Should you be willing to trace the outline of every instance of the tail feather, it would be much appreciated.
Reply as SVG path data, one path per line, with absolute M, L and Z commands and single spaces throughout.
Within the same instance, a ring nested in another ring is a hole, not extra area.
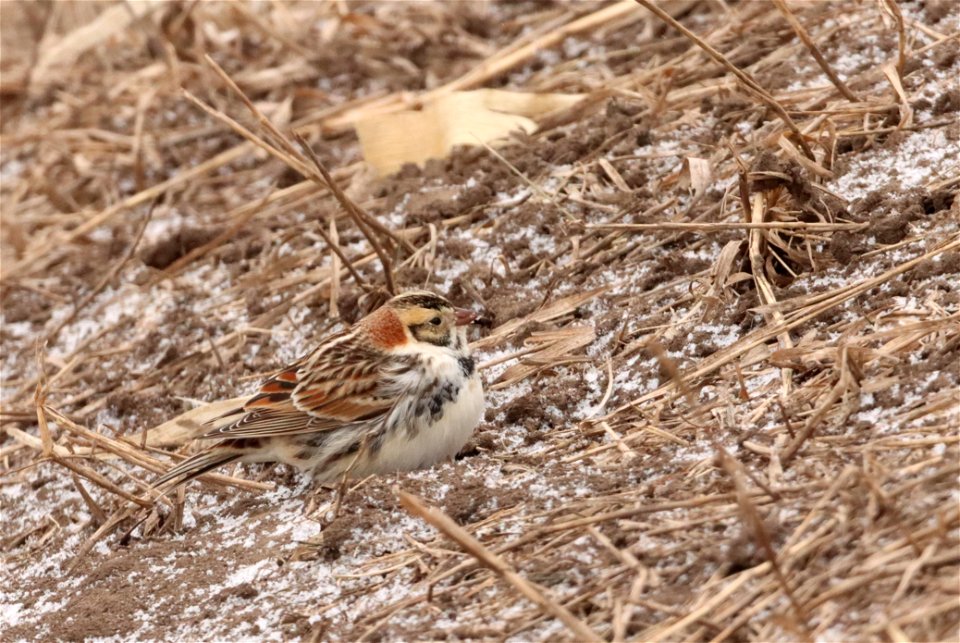
M 215 448 L 209 451 L 199 453 L 183 461 L 156 479 L 151 485 L 155 488 L 159 487 L 182 476 L 184 477 L 175 486 L 188 482 L 209 471 L 222 465 L 233 461 L 241 457 L 240 453 Z

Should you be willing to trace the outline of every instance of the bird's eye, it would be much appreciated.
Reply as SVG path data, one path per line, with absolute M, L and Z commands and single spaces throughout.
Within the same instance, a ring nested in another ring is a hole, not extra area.
M 429 322 L 431 325 L 438 326 L 442 323 L 440 317 L 433 317 Z

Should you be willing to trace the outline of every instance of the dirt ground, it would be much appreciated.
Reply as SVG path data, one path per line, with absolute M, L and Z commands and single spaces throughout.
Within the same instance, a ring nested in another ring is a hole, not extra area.
M 774 2 L 661 2 L 677 21 L 726 57 L 724 63 L 638 5 L 587 3 L 143 3 L 132 17 L 124 4 L 1 2 L 2 398 L 0 445 L 0 624 L 4 640 L 256 640 L 579 639 L 577 624 L 605 640 L 956 640 L 960 635 L 960 148 L 960 7 L 951 1 L 787 3 L 840 81 L 833 83 Z M 205 61 L 209 54 L 279 128 L 302 133 L 356 202 L 415 249 L 395 244 L 393 272 L 399 288 L 427 287 L 486 313 L 493 325 L 473 337 L 487 393 L 486 417 L 457 460 L 423 471 L 353 481 L 337 515 L 334 490 L 286 468 L 244 465 L 224 473 L 269 484 L 269 491 L 192 482 L 176 511 L 158 510 L 145 527 L 131 517 L 102 537 L 97 530 L 154 476 L 149 462 L 172 463 L 168 449 L 143 446 L 141 433 L 200 404 L 251 393 L 262 378 L 377 304 L 340 265 L 321 233 L 335 220 L 340 246 L 366 284 L 383 284 L 377 255 L 330 194 L 190 102 L 180 88 L 256 132 L 257 122 Z M 478 87 L 585 94 L 588 98 L 491 149 L 473 146 L 381 178 L 366 168 L 351 119 L 410 105 L 436 91 Z M 570 619 L 522 596 L 517 587 L 399 503 L 400 489 L 447 514 Z M 97 18 L 119 8 L 120 26 L 110 33 Z M 46 452 L 37 407 L 56 446 Z

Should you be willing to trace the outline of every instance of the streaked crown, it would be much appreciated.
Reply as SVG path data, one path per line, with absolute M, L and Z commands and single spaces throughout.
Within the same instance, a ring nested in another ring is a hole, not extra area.
M 440 311 L 454 308 L 454 306 L 445 298 L 432 292 L 424 290 L 414 290 L 399 294 L 388 301 L 386 305 L 398 309 L 420 308 Z

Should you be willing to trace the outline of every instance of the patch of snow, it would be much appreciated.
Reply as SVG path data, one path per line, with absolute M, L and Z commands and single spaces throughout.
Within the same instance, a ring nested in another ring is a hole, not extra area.
M 876 190 L 893 190 L 903 191 L 922 186 L 931 180 L 957 175 L 960 171 L 957 145 L 950 142 L 942 128 L 931 128 L 907 134 L 901 143 L 894 150 L 884 149 L 876 150 L 873 154 L 857 156 L 851 163 L 849 170 L 842 176 L 829 183 L 827 187 L 849 201 L 861 199 Z

